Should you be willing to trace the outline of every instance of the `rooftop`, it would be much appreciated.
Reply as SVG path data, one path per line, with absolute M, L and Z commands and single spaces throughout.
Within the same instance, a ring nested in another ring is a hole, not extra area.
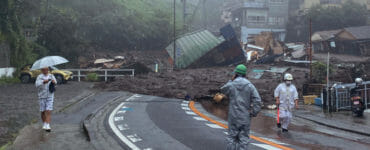
M 370 39 L 370 26 L 361 26 L 357 27 L 352 27 L 344 28 L 344 30 L 348 32 L 354 36 L 357 40 L 368 39 Z

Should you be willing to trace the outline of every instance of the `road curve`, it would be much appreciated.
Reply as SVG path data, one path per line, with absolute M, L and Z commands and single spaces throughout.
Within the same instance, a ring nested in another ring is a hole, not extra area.
M 226 149 L 226 143 L 225 139 L 227 135 L 225 125 L 210 118 L 203 114 L 194 107 L 194 103 L 177 99 L 170 99 L 152 96 L 140 95 L 136 94 L 119 103 L 113 107 L 111 112 L 107 117 L 108 127 L 114 132 L 110 132 L 116 137 L 117 142 L 121 143 L 126 148 L 137 150 L 139 149 L 148 150 L 156 149 L 165 150 L 181 149 L 182 150 L 192 149 L 197 150 L 222 150 Z M 272 142 L 253 135 L 248 149 L 289 150 L 288 146 L 283 146 L 284 143 L 280 143 Z

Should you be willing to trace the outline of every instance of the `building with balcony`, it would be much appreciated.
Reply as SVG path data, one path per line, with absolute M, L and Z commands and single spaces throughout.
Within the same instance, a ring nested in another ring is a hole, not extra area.
M 231 18 L 230 20 L 232 24 L 238 31 L 240 38 L 241 42 L 248 43 L 248 39 L 265 31 L 270 31 L 274 32 L 276 36 L 279 40 L 284 41 L 286 33 L 286 25 L 288 20 L 289 12 L 289 0 L 239 0 L 230 1 L 225 4 L 225 11 L 231 12 Z

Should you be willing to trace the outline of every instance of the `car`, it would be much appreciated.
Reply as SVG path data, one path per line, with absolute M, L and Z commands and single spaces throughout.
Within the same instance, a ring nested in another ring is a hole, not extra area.
M 41 74 L 41 70 L 32 70 L 31 72 L 32 65 L 26 65 L 21 69 L 20 78 L 21 82 L 24 83 L 30 83 L 31 81 L 35 81 L 38 75 Z M 71 71 L 65 70 L 61 70 L 53 66 L 51 67 L 49 67 L 50 72 L 54 75 L 56 79 L 58 84 L 64 84 L 68 81 L 73 79 L 73 74 Z

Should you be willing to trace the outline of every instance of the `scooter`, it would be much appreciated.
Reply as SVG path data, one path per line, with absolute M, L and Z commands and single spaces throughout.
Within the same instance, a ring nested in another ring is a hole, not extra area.
M 358 117 L 364 116 L 363 115 L 365 108 L 362 100 L 360 96 L 355 96 L 351 98 L 352 102 L 351 104 L 351 108 L 353 113 L 356 114 L 357 118 Z

